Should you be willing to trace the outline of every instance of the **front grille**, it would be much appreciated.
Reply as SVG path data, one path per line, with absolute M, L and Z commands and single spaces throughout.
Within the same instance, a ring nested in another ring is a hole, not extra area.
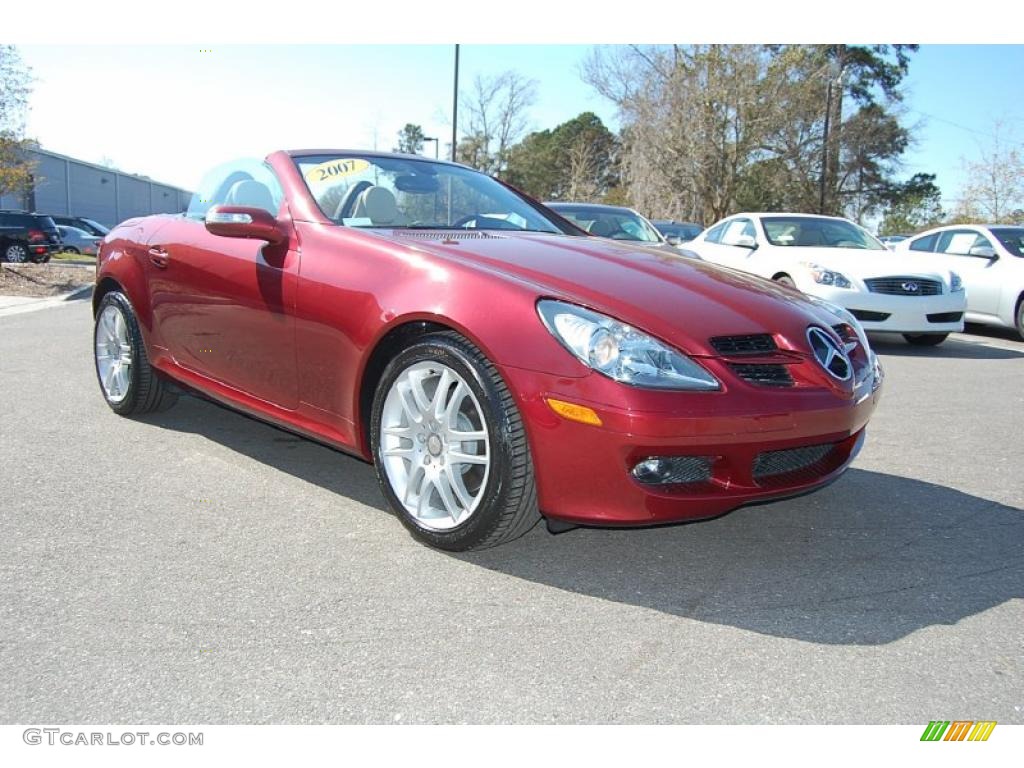
M 808 469 L 824 459 L 834 448 L 834 444 L 822 444 L 760 453 L 755 459 L 753 467 L 753 476 L 756 481 L 797 472 Z
M 923 296 L 938 295 L 942 293 L 942 283 L 934 280 L 911 277 L 898 277 L 873 278 L 864 280 L 868 290 L 875 293 L 906 296 Z
M 926 315 L 927 321 L 934 323 L 946 323 L 959 322 L 963 316 L 963 313 L 959 312 L 947 312 L 943 313 L 935 313 Z
M 881 322 L 889 318 L 891 313 L 886 313 L 873 311 L 850 309 L 851 314 L 857 319 L 861 321 L 872 322 Z
M 729 366 L 739 377 L 750 383 L 762 386 L 779 387 L 790 387 L 794 385 L 794 381 L 786 365 L 776 364 L 744 364 L 734 363 Z
M 770 353 L 777 349 L 774 339 L 768 334 L 756 334 L 752 335 L 720 336 L 709 339 L 711 345 L 720 355 L 741 355 Z

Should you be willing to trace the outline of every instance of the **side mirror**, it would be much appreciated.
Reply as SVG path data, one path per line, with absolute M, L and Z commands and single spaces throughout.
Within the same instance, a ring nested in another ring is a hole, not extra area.
M 992 246 L 982 245 L 971 247 L 968 253 L 969 256 L 983 258 L 991 260 L 998 258 L 994 248 Z
M 287 241 L 287 234 L 275 217 L 262 208 L 222 205 L 217 205 L 208 210 L 205 219 L 206 229 L 212 234 L 224 237 L 261 240 L 274 245 Z
M 758 246 L 755 238 L 748 235 L 740 235 L 733 244 L 733 245 L 751 250 L 756 250 Z
M 666 241 L 671 245 L 676 246 L 680 245 L 682 241 L 681 238 L 675 235 L 666 235 Z

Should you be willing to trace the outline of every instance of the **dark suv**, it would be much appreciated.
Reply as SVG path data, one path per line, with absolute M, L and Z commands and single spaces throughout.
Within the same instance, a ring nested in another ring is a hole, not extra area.
M 16 263 L 32 262 L 43 263 L 49 261 L 51 254 L 58 252 L 61 247 L 61 239 L 55 223 L 49 216 L 19 211 L 0 210 L 0 260 Z

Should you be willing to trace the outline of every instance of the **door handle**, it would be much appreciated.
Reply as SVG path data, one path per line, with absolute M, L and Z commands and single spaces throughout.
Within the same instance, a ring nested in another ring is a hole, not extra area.
M 148 250 L 150 260 L 156 267 L 164 269 L 168 266 L 169 258 L 169 253 L 164 249 L 160 247 L 153 247 Z

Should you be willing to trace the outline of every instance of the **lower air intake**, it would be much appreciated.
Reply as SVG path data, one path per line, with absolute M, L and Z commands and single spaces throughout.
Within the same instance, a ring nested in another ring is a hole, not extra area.
M 801 471 L 812 467 L 825 458 L 834 448 L 834 444 L 823 444 L 761 453 L 756 457 L 753 468 L 753 476 L 756 481 Z

